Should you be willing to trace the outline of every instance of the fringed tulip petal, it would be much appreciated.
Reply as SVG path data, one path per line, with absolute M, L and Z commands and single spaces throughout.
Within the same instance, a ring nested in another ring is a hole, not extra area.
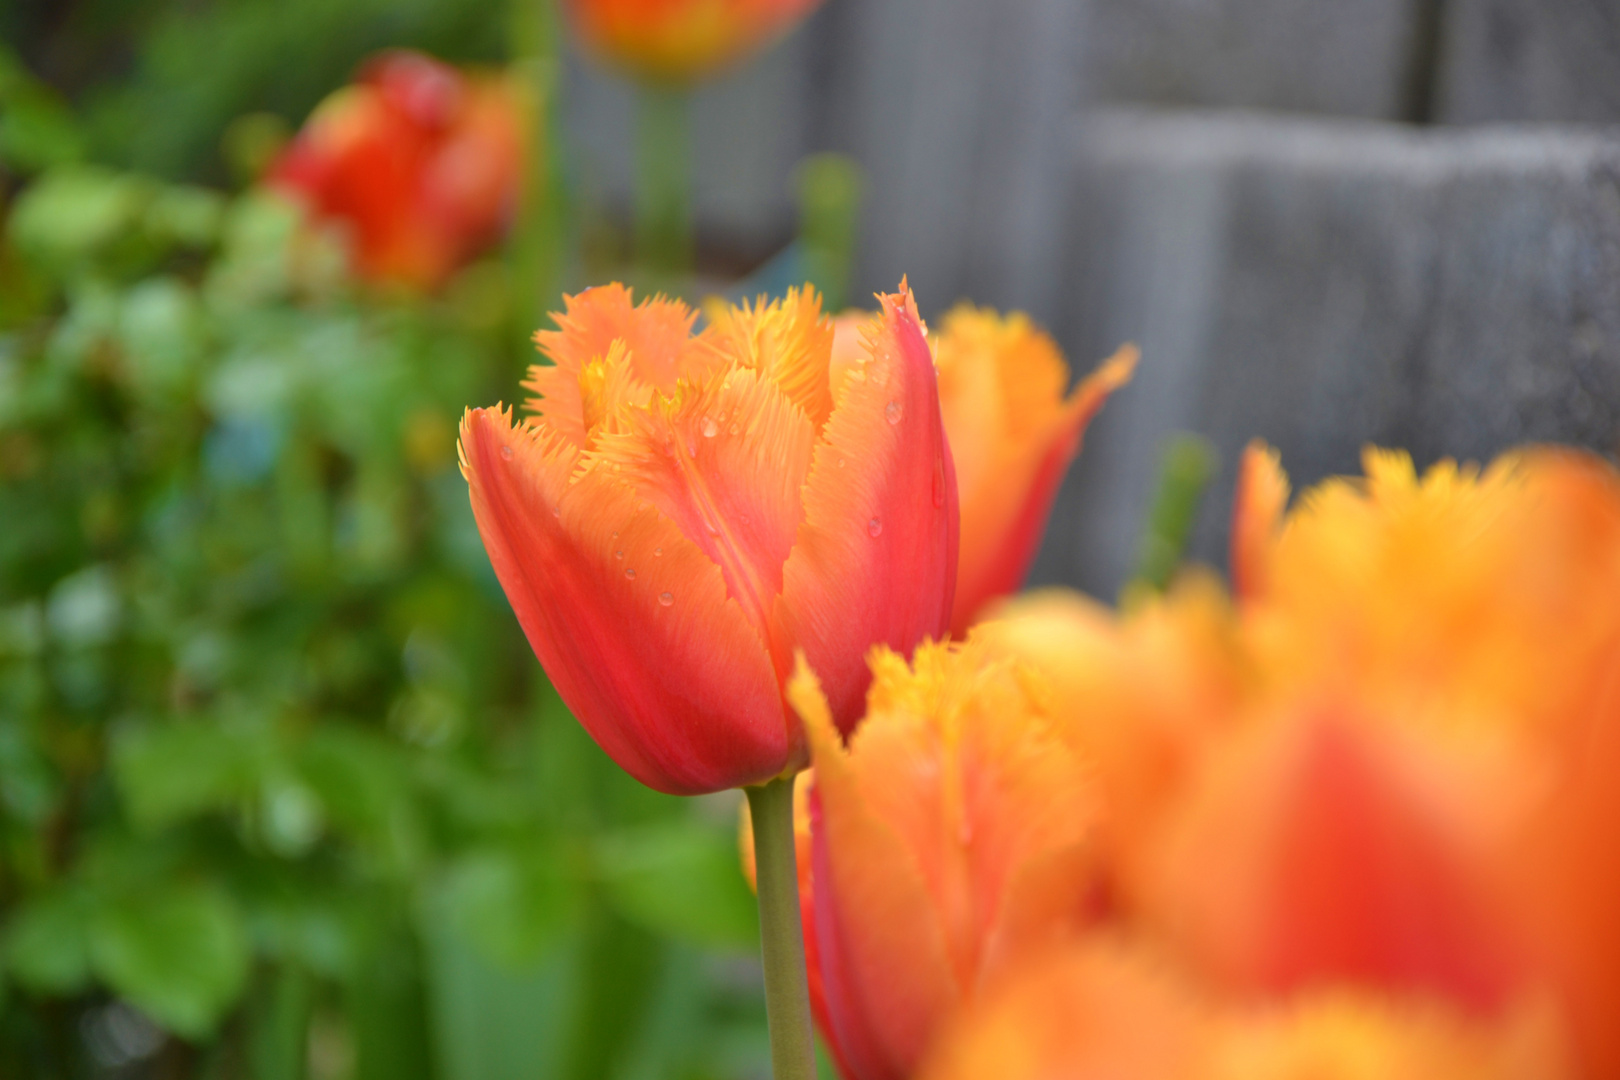
M 512 425 L 510 412 L 470 410 L 461 431 L 464 474 L 470 483 L 474 513 L 496 571 L 525 632 L 564 700 L 608 754 L 649 787 L 682 795 L 768 780 L 795 754 L 795 729 L 785 722 L 776 676 L 757 631 L 736 603 L 727 599 L 722 572 L 668 520 L 651 507 L 640 508 L 633 489 L 597 471 L 574 477 L 578 454 L 563 437 Z
M 1254 600 L 1262 596 L 1266 588 L 1268 570 L 1290 492 L 1288 479 L 1280 464 L 1280 455 L 1259 439 L 1247 446 L 1240 465 L 1235 496 L 1230 541 L 1233 591 L 1239 599 Z
M 903 654 L 946 629 L 956 571 L 958 512 L 954 465 L 942 426 L 933 361 L 910 292 L 882 297 L 883 315 L 869 327 L 866 363 L 847 375 L 818 445 L 804 493 L 805 520 L 784 571 L 782 595 L 773 618 L 774 636 L 802 648 L 821 681 L 841 730 L 848 730 L 859 714 L 862 696 L 871 678 L 862 658 L 869 644 L 885 643 Z
M 781 301 L 774 303 L 757 302 L 734 308 L 715 302 L 706 309 L 709 326 L 703 336 L 703 344 L 725 356 L 746 357 L 748 364 L 775 385 L 801 410 L 819 434 L 833 408 L 829 355 L 833 347 L 834 325 L 822 317 L 819 296 L 811 289 L 789 289 Z
M 920 645 L 912 666 L 887 649 L 874 650 L 867 716 L 844 750 L 823 696 L 807 694 L 801 675 L 789 692 L 809 731 L 816 777 L 812 838 L 817 946 L 831 1042 L 837 1046 L 855 1080 L 909 1075 L 937 1028 L 991 973 L 1085 926 L 1097 805 L 1087 773 L 1046 721 L 1038 685 L 1017 662 L 972 639 L 964 645 Z
M 954 980 L 944 935 L 937 921 L 917 916 L 929 908 L 929 893 L 921 873 L 898 832 L 866 805 L 864 786 L 849 761 L 820 687 L 801 657 L 788 694 L 807 731 L 817 772 L 811 802 L 815 936 L 830 1040 L 859 1080 L 903 1080 L 925 1047 L 935 1021 L 952 1005 Z

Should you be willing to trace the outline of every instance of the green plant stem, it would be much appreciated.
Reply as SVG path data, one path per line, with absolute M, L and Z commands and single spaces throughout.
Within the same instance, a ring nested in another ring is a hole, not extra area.
M 688 94 L 680 88 L 645 84 L 639 87 L 637 107 L 637 174 L 635 196 L 636 256 L 643 270 L 665 285 L 691 271 L 693 256 L 691 201 L 691 154 L 688 117 Z
M 793 815 L 793 778 L 779 778 L 764 785 L 746 788 L 753 824 L 757 886 L 768 1023 L 775 1080 L 816 1080 L 815 1059 L 798 887 Z

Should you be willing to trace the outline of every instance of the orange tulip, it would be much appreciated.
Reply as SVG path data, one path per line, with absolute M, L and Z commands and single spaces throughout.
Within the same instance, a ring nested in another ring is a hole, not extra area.
M 1534 1004 L 1525 1004 L 1502 1026 L 1476 1022 L 1435 1000 L 1372 998 L 1336 990 L 1261 1009 L 1203 1000 L 1140 949 L 1093 945 L 1062 950 L 1019 969 L 955 1023 L 930 1056 L 919 1080 L 1190 1080 L 1555 1080 L 1570 1075 L 1556 1028 Z
M 591 51 L 641 78 L 660 82 L 685 83 L 706 77 L 779 39 L 817 7 L 821 0 L 567 0 L 567 8 L 577 32 Z
M 874 651 L 866 717 L 844 748 L 817 679 L 802 665 L 788 692 L 809 733 L 815 770 L 811 799 L 812 952 L 818 957 L 823 1031 L 851 1080 L 908 1076 L 941 1024 L 988 977 L 1009 962 L 1086 925 L 1091 855 L 1088 841 L 1097 809 L 1086 772 L 1053 730 L 1030 673 L 975 638 L 962 645 L 924 644 L 916 650 L 913 668 L 887 648 Z
M 863 656 L 876 643 L 906 652 L 945 629 L 955 575 L 957 511 L 954 472 L 939 416 L 936 382 L 922 323 L 908 289 L 882 299 L 883 312 L 868 326 L 866 357 L 832 392 L 828 378 L 832 331 L 813 292 L 738 310 L 692 337 L 693 311 L 661 297 L 634 306 L 628 289 L 613 284 L 570 298 L 556 330 L 536 335 L 551 364 L 530 369 L 536 417 L 516 425 L 509 409 L 470 409 L 461 426 L 461 459 L 477 523 L 494 567 L 532 646 L 564 700 L 604 750 L 637 779 L 664 792 L 691 794 L 766 781 L 805 763 L 804 734 L 781 696 L 798 650 L 821 672 L 838 725 L 853 725 L 870 678 Z
M 515 213 L 523 167 L 525 110 L 516 84 L 503 78 L 471 76 L 419 53 L 395 50 L 368 63 L 357 83 L 339 90 L 323 101 L 269 172 L 268 185 L 304 203 L 315 220 L 347 230 L 355 273 L 367 279 L 425 289 L 437 287 L 454 271 L 499 237 Z
M 1078 449 L 1087 424 L 1111 393 L 1129 381 L 1138 357 L 1135 347 L 1125 347 L 1065 395 L 1071 373 L 1055 343 L 1023 314 L 1000 315 L 963 304 L 948 314 L 934 343 L 945 424 L 957 463 L 962 512 L 961 553 L 951 631 L 960 637 L 989 602 L 1019 589 L 1039 546 L 1056 493 Z
M 1106 901 L 1124 901 L 1133 890 L 1141 853 L 1204 756 L 1234 727 L 1251 691 L 1252 678 L 1231 608 L 1217 582 L 1204 574 L 1185 574 L 1163 598 L 1152 597 L 1119 615 L 1069 589 L 1038 590 L 993 609 L 993 618 L 975 628 L 975 634 L 1022 659 L 1043 676 L 1051 690 L 1051 710 L 1059 732 L 1072 749 L 1092 765 L 1108 811 L 1098 825 Z
M 1536 978 L 1537 961 L 1501 866 L 1518 837 L 1569 775 L 1596 719 L 1620 649 L 1620 479 L 1598 459 L 1565 451 L 1533 450 L 1505 457 L 1484 472 L 1443 462 L 1420 479 L 1405 455 L 1368 452 L 1365 481 L 1324 483 L 1284 519 L 1286 487 L 1274 458 L 1256 447 L 1245 463 L 1234 544 L 1245 643 L 1261 685 L 1236 732 L 1201 762 L 1153 847 L 1144 903 L 1175 941 L 1220 983 L 1244 990 L 1276 993 L 1327 983 L 1424 990 L 1488 1015 Z

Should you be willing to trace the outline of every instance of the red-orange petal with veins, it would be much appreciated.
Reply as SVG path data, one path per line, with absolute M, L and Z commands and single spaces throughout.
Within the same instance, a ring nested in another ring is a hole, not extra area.
M 786 718 L 776 675 L 758 632 L 737 604 L 727 599 L 722 572 L 665 517 L 601 467 L 575 475 L 580 454 L 567 440 L 532 427 L 513 427 L 511 410 L 477 409 L 466 413 L 461 428 L 462 470 L 470 485 L 472 507 L 492 563 L 530 643 L 566 704 L 607 753 L 644 785 L 672 794 L 699 793 L 766 781 L 780 771 L 783 761 L 802 757 L 800 727 Z
M 820 678 L 840 730 L 849 730 L 862 714 L 863 696 L 872 676 L 864 661 L 869 646 L 883 643 L 905 656 L 924 638 L 943 636 L 948 626 L 957 568 L 959 511 L 954 465 L 943 429 L 933 360 L 912 295 L 903 285 L 901 294 L 881 296 L 882 322 L 873 322 L 867 363 L 845 375 L 833 411 L 818 442 L 804 494 L 805 519 L 783 574 L 783 591 L 772 618 L 778 640 L 795 642 Z
M 782 587 L 782 570 L 803 519 L 800 491 L 810 466 L 815 433 L 807 419 L 774 384 L 743 368 L 703 393 L 693 392 L 680 402 L 632 415 L 628 432 L 599 436 L 600 460 L 615 470 L 699 546 L 724 572 L 728 591 L 764 634 L 768 615 Z M 784 677 L 793 658 L 786 652 L 775 659 Z
M 1290 489 L 1288 478 L 1281 466 L 1279 453 L 1257 438 L 1246 447 L 1239 469 L 1231 528 L 1231 571 L 1234 595 L 1241 600 L 1255 600 L 1265 593 L 1272 550 L 1281 527 Z

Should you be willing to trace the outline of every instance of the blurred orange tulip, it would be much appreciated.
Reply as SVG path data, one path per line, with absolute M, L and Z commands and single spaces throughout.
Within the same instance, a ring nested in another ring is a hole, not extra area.
M 1264 1009 L 1201 999 L 1158 961 L 1138 950 L 1110 944 L 1067 948 L 1024 966 L 958 1019 L 931 1054 L 919 1080 L 1213 1080 L 1559 1080 L 1569 1074 L 1557 1033 L 1542 1010 L 1528 1003 L 1501 1026 L 1473 1021 L 1436 1000 L 1366 997 L 1336 990 Z
M 603 749 L 638 780 L 665 792 L 690 794 L 767 781 L 806 762 L 805 735 L 781 696 L 798 650 L 820 671 L 840 727 L 852 726 L 871 678 L 863 657 L 877 643 L 906 652 L 946 627 L 955 575 L 957 511 L 954 471 L 941 424 L 932 358 L 909 290 L 881 298 L 883 311 L 866 329 L 866 355 L 833 392 L 828 380 L 832 329 L 812 291 L 734 311 L 694 338 L 693 311 L 662 297 L 635 306 L 627 289 L 613 284 L 570 298 L 556 330 L 536 335 L 552 364 L 530 368 L 536 418 L 515 425 L 510 409 L 470 409 L 461 426 L 461 458 L 481 536 L 528 638 L 562 697 Z
M 913 667 L 888 649 L 874 651 L 867 715 L 844 748 L 818 682 L 802 664 L 788 692 L 809 733 L 815 770 L 811 798 L 811 950 L 818 959 L 823 1032 L 851 1080 L 909 1076 L 943 1020 L 1001 966 L 1086 925 L 1091 869 L 1090 835 L 1097 808 L 1088 775 L 1050 726 L 1029 671 L 975 639 L 959 645 L 925 643 L 916 650 Z
M 961 547 L 952 632 L 961 637 L 990 601 L 1018 590 L 1038 549 L 1056 493 L 1078 449 L 1087 424 L 1111 393 L 1129 381 L 1138 357 L 1135 347 L 1125 347 L 1065 395 L 1071 373 L 1055 343 L 1023 314 L 999 316 L 992 311 L 963 305 L 948 313 L 934 342 L 944 420 L 957 465 L 962 508 Z
M 365 279 L 423 289 L 436 288 L 455 270 L 498 238 L 515 213 L 524 165 L 525 111 L 517 83 L 500 77 L 470 75 L 419 53 L 395 50 L 372 60 L 356 82 L 323 100 L 268 173 L 267 185 L 304 203 L 315 220 L 346 229 L 354 271 Z
M 1287 486 L 1274 457 L 1255 446 L 1245 462 L 1234 547 L 1245 643 L 1262 686 L 1239 729 L 1200 762 L 1154 845 L 1143 902 L 1171 938 L 1219 982 L 1239 990 L 1281 993 L 1323 983 L 1430 992 L 1489 1016 L 1537 978 L 1532 936 L 1503 867 L 1518 838 L 1571 775 L 1603 712 L 1603 693 L 1620 653 L 1620 480 L 1598 458 L 1539 448 L 1504 457 L 1483 473 L 1443 461 L 1420 479 L 1405 455 L 1369 451 L 1364 482 L 1329 481 L 1283 518 Z
M 641 79 L 659 82 L 684 83 L 703 79 L 763 48 L 784 35 L 818 6 L 821 0 L 566 0 L 566 7 L 577 32 L 589 50 Z

